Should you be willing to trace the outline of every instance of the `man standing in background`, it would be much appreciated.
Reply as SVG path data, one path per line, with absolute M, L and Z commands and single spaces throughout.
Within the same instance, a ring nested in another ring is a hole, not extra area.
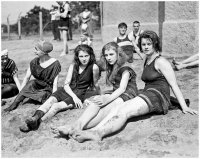
M 60 33 L 59 29 L 58 28 L 60 17 L 58 14 L 59 13 L 58 10 L 58 6 L 56 6 L 52 5 L 52 8 L 50 12 L 51 16 L 51 27 L 54 38 L 53 40 L 57 40 L 60 41 L 61 40 Z

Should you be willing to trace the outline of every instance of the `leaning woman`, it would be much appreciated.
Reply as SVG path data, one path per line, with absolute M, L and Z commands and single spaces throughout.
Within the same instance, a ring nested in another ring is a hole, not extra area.
M 170 99 L 170 88 L 171 88 L 179 102 L 183 113 L 197 114 L 197 111 L 190 108 L 186 105 L 183 95 L 177 83 L 175 75 L 170 63 L 163 57 L 161 55 L 161 48 L 159 38 L 155 32 L 151 31 L 145 31 L 139 39 L 139 45 L 140 49 L 146 56 L 146 60 L 144 64 L 144 68 L 141 79 L 145 82 L 145 87 L 143 91 L 138 96 L 127 101 L 123 104 L 118 105 L 118 110 L 114 116 L 100 127 L 94 130 L 88 130 L 76 132 L 73 134 L 73 138 L 79 142 L 83 142 L 87 140 L 97 140 L 95 141 L 102 140 L 106 136 L 113 133 L 118 131 L 123 128 L 128 119 L 135 117 L 140 116 L 151 113 L 163 114 L 167 114 L 170 104 L 171 106 Z
M 54 133 L 66 135 L 71 135 L 72 131 L 76 131 L 95 127 L 100 125 L 99 124 L 108 120 L 107 113 L 108 115 L 109 111 L 112 115 L 117 110 L 115 105 L 122 104 L 126 101 L 131 99 L 137 96 L 138 91 L 136 83 L 136 74 L 131 66 L 127 61 L 126 55 L 118 45 L 114 42 L 110 42 L 103 46 L 101 59 L 99 63 L 102 69 L 106 71 L 106 78 L 107 84 L 109 84 L 114 88 L 108 95 L 108 93 L 101 95 L 94 96 L 90 98 L 85 101 L 87 107 L 86 109 L 77 121 L 70 126 L 65 125 L 57 128 L 52 128 Z
M 7 108 L 3 110 L 7 111 L 11 111 L 17 108 L 21 102 L 23 102 L 25 98 L 28 98 L 34 101 L 38 102 L 43 103 L 48 99 L 51 94 L 57 90 L 58 77 L 59 73 L 61 70 L 61 66 L 59 61 L 49 55 L 49 53 L 53 50 L 53 46 L 50 42 L 44 41 L 39 41 L 35 46 L 35 53 L 38 57 L 34 58 L 30 63 L 30 65 L 28 68 L 22 84 L 21 87 L 22 88 L 12 104 Z M 32 81 L 30 78 L 33 77 Z

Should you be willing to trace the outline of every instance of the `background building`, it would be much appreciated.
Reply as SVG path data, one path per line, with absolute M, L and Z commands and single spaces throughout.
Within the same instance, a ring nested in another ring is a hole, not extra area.
M 132 31 L 132 22 L 136 20 L 141 21 L 141 27 L 143 30 L 147 29 L 156 31 L 162 39 L 163 48 L 163 52 L 170 54 L 176 54 L 176 56 L 187 54 L 192 54 L 200 52 L 199 51 L 199 1 L 163 1 L 162 2 L 148 1 L 141 2 L 127 1 L 122 2 L 116 1 L 102 1 L 101 4 L 101 10 L 102 38 L 104 43 L 108 42 L 118 35 L 118 30 L 117 25 L 121 22 L 127 23 L 128 27 L 128 32 Z

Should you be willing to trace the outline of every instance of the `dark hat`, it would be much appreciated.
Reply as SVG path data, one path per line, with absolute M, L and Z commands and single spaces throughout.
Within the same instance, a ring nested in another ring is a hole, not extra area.
M 42 40 L 44 41 L 40 40 L 37 44 L 36 42 L 35 48 L 36 47 L 40 50 L 46 54 L 50 53 L 53 49 L 53 45 L 49 42 Z

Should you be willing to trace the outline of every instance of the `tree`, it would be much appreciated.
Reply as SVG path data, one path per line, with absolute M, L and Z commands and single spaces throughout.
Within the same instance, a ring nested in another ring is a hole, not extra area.
M 22 17 L 21 18 L 22 33 L 26 33 L 24 34 L 27 35 L 31 33 L 34 34 L 38 34 L 39 32 L 39 13 L 41 10 L 43 19 L 42 23 L 43 21 L 43 26 L 46 26 L 44 25 L 50 22 L 50 17 L 49 10 L 48 10 L 44 8 L 42 8 L 38 6 L 34 6 L 34 8 L 29 11 L 26 16 Z M 49 31 L 51 29 L 50 25 L 47 25 L 46 29 L 45 27 L 45 31 Z

